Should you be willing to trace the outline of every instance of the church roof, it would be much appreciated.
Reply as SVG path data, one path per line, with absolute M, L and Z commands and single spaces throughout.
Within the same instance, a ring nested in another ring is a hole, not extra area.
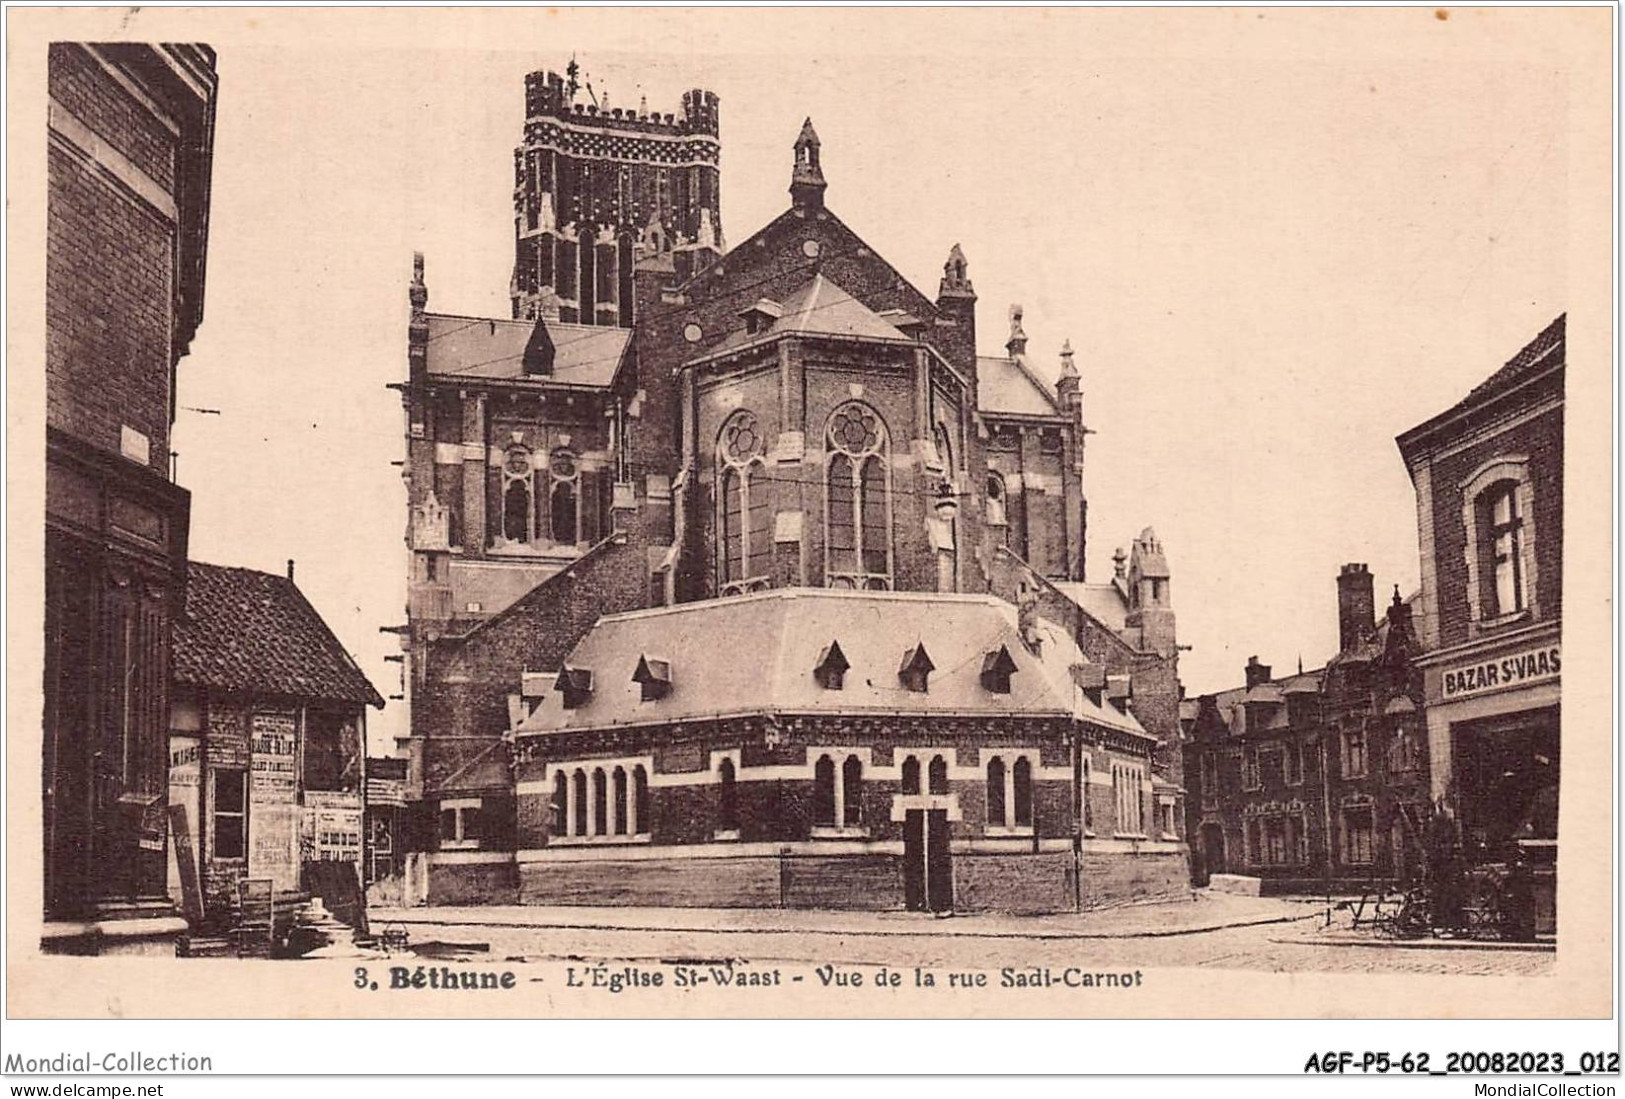
M 823 272 L 819 272 L 781 302 L 760 301 L 751 309 L 765 316 L 772 317 L 771 305 L 780 311 L 765 330 L 752 333 L 742 326 L 705 354 L 691 361 L 698 362 L 754 345 L 769 343 L 786 336 L 819 336 L 911 345 L 917 342 L 859 301 Z
M 526 375 L 522 359 L 535 327 L 536 321 L 477 318 L 432 313 L 428 315 L 427 369 L 430 375 L 486 380 L 516 381 L 607 389 L 614 380 L 630 342 L 631 330 L 613 327 L 546 322 L 546 330 L 556 350 L 551 374 Z
M 1054 417 L 1062 414 L 1052 390 L 1019 358 L 989 356 L 978 356 L 977 363 L 979 410 L 985 413 L 1041 416 Z
M 587 702 L 568 710 L 557 692 L 550 691 L 517 730 L 521 734 L 691 721 L 761 713 L 826 714 L 901 713 L 1073 717 L 1125 732 L 1145 735 L 1135 718 L 1108 704 L 1095 704 L 1072 684 L 1071 666 L 1084 660 L 1065 630 L 1040 621 L 1042 658 L 1021 643 L 1014 606 L 993 597 L 927 593 L 786 589 L 608 616 L 601 618 L 565 660 L 566 666 L 592 672 L 594 688 Z M 645 702 L 633 676 L 643 654 L 656 653 L 670 664 L 671 689 L 663 699 Z M 1016 665 L 1009 694 L 987 690 L 980 675 L 987 654 L 1003 645 Z M 909 691 L 898 674 L 906 655 L 923 645 L 932 666 L 926 692 Z M 824 689 L 813 674 L 832 642 L 838 643 L 848 665 L 842 689 Z
M 1099 584 L 1070 581 L 1053 581 L 1053 586 L 1090 616 L 1102 625 L 1114 631 L 1120 632 L 1125 628 L 1128 605 L 1126 591 L 1115 582 Z

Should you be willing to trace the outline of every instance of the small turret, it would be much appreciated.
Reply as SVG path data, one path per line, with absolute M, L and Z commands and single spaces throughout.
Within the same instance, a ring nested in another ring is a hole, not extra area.
M 805 121 L 794 146 L 795 157 L 790 192 L 794 207 L 809 209 L 821 208 L 824 204 L 824 195 L 827 185 L 821 169 L 820 156 L 820 142 L 809 116 Z
M 966 258 L 959 244 L 955 243 L 952 247 L 944 267 L 944 274 L 939 286 L 939 307 L 945 297 L 964 297 L 975 298 L 973 285 L 967 274 L 968 266 Z
M 1146 527 L 1132 545 L 1127 578 L 1129 611 L 1125 618 L 1125 627 L 1138 631 L 1140 647 L 1167 655 L 1176 652 L 1175 618 L 1171 603 L 1170 570 L 1161 544 L 1152 528 Z

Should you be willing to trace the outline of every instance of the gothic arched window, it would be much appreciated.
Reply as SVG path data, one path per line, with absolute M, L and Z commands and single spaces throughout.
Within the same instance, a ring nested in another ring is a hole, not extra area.
M 718 767 L 719 789 L 719 801 L 717 823 L 717 830 L 724 832 L 737 832 L 739 828 L 739 810 L 735 768 L 731 759 L 723 758 Z
M 921 793 L 920 770 L 920 764 L 917 757 L 910 755 L 903 762 L 901 772 L 901 793 L 906 794 L 917 794 Z
M 508 542 L 527 543 L 533 538 L 536 527 L 532 480 L 533 464 L 530 450 L 522 446 L 512 446 L 505 452 L 502 469 L 503 485 L 501 531 L 503 539 Z
M 862 763 L 857 755 L 848 755 L 842 766 L 843 814 L 842 824 L 847 827 L 858 827 L 862 820 Z
M 612 792 L 614 811 L 613 833 L 617 835 L 627 835 L 631 807 L 628 800 L 628 778 L 626 770 L 618 765 L 613 771 L 612 782 Z
M 564 771 L 556 771 L 555 776 L 551 807 L 552 834 L 557 836 L 568 835 L 569 822 L 567 813 L 569 779 Z
M 1024 755 L 1016 760 L 1012 769 L 1014 824 L 1019 827 L 1030 827 L 1033 823 L 1033 797 L 1030 762 Z
M 763 457 L 764 439 L 754 414 L 741 410 L 728 419 L 719 434 L 716 451 L 716 467 L 718 472 L 717 571 L 720 592 L 730 594 L 768 587 L 772 547 L 772 510 Z
M 943 755 L 935 755 L 930 762 L 928 769 L 928 793 L 933 794 L 948 794 L 948 765 Z
M 814 809 L 813 820 L 815 824 L 832 826 L 837 825 L 835 805 L 836 768 L 833 761 L 829 755 L 821 755 L 815 764 L 814 779 Z
M 580 529 L 580 469 L 575 455 L 570 450 L 558 449 L 551 456 L 548 469 L 548 490 L 550 531 L 553 543 L 571 545 L 578 541 Z
M 832 587 L 886 590 L 891 587 L 891 525 L 889 452 L 886 425 L 869 407 L 853 402 L 842 406 L 831 416 L 826 433 L 826 445 L 830 455 L 826 472 L 826 583 Z
M 995 756 L 988 762 L 986 772 L 986 817 L 988 825 L 1003 826 L 1007 825 L 1005 791 L 1005 764 L 1001 757 Z

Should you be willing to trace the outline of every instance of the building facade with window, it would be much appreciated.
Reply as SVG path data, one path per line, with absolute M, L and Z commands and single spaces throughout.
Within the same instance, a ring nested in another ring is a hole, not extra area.
M 428 900 L 449 903 L 509 898 L 521 887 L 514 846 L 535 845 L 514 802 L 513 750 L 505 738 L 545 696 L 580 689 L 566 665 L 603 616 L 792 589 L 997 596 L 1013 606 L 1042 585 L 1082 581 L 1085 526 L 1080 378 L 1068 349 L 1051 384 L 1027 356 L 1023 311 L 1013 308 L 1005 358 L 977 356 L 975 293 L 962 249 L 949 248 L 934 297 L 920 291 L 827 207 L 821 143 L 809 120 L 793 142 L 789 208 L 743 242 L 724 250 L 716 178 L 717 99 L 701 90 L 686 94 L 679 117 L 575 104 L 571 81 L 540 73 L 528 83 L 526 137 L 519 160 L 514 320 L 431 314 L 421 260 L 410 287 L 409 380 L 400 387 L 406 414 L 412 571 L 406 625 L 414 757 L 431 838 Z M 584 303 L 586 238 L 599 242 L 593 272 L 614 261 L 616 296 Z M 596 777 L 584 771 L 585 793 L 569 777 L 559 794 L 581 806 L 597 797 Z M 1176 817 L 1128 854 L 1178 845 Z M 639 672 L 655 692 L 670 656 L 650 651 Z M 636 817 L 638 770 L 626 766 L 622 778 Z M 1103 671 L 1128 695 L 1127 659 Z M 643 767 L 659 817 L 660 771 Z M 734 760 L 736 782 L 750 786 L 754 764 Z M 1083 645 L 1083 624 L 1048 614 Z M 838 795 L 848 756 L 829 761 Z M 616 804 L 614 768 L 604 772 L 604 798 Z M 1173 654 L 1171 614 L 1156 644 Z
M 1557 798 L 1560 762 L 1565 317 L 1561 316 L 1459 403 L 1398 437 L 1398 445 L 1416 489 L 1422 583 L 1428 747 L 1432 765 L 1432 792 L 1455 815 L 1469 862 L 1555 865 Z M 1544 926 L 1553 920 L 1548 894 L 1536 922 Z
M 1254 657 L 1247 663 L 1243 686 L 1181 703 L 1185 737 L 1188 829 L 1198 881 L 1220 872 L 1260 877 L 1271 892 L 1361 891 L 1371 882 L 1416 880 L 1420 875 L 1429 802 L 1426 739 L 1413 603 L 1396 592 L 1382 622 L 1374 621 L 1374 581 L 1365 564 L 1344 565 L 1337 579 L 1341 651 L 1321 668 L 1280 677 Z
M 45 654 L 42 772 L 44 949 L 80 952 L 171 952 L 184 924 L 165 892 L 167 729 L 172 623 L 185 597 L 190 495 L 173 481 L 170 442 L 177 368 L 202 320 L 217 79 L 214 50 L 200 44 L 56 43 L 50 46 L 46 220 Z
M 173 679 L 169 719 L 170 890 L 179 904 L 195 886 L 202 913 L 192 911 L 194 934 L 228 929 L 240 883 L 246 879 L 269 879 L 276 892 L 304 890 L 310 863 L 353 863 L 359 890 L 364 870 L 365 712 L 384 701 L 293 582 L 291 564 L 288 577 L 253 570 L 191 562 L 184 614 L 175 622 Z

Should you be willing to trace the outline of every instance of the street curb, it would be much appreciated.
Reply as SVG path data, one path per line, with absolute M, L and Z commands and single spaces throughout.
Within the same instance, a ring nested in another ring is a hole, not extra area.
M 1455 940 L 1405 940 L 1393 939 L 1369 940 L 1349 940 L 1325 938 L 1309 938 L 1292 940 L 1271 940 L 1271 942 L 1315 946 L 1350 947 L 1441 951 L 1446 952 L 1468 950 L 1499 952 L 1541 953 L 1556 954 L 1556 943 L 1516 943 L 1489 941 Z
M 1315 913 L 1302 916 L 1280 916 L 1246 919 L 1188 928 L 1131 932 L 1092 932 L 1042 929 L 1014 930 L 947 929 L 948 921 L 935 921 L 927 927 L 872 928 L 742 927 L 684 926 L 642 927 L 621 924 L 576 922 L 520 923 L 480 923 L 430 918 L 391 918 L 378 921 L 383 924 L 405 924 L 415 926 L 469 927 L 508 930 L 564 930 L 684 933 L 787 935 L 831 935 L 855 937 L 952 937 L 1000 939 L 1085 940 L 1121 940 L 1177 937 L 1245 927 L 1291 923 L 1320 917 Z

